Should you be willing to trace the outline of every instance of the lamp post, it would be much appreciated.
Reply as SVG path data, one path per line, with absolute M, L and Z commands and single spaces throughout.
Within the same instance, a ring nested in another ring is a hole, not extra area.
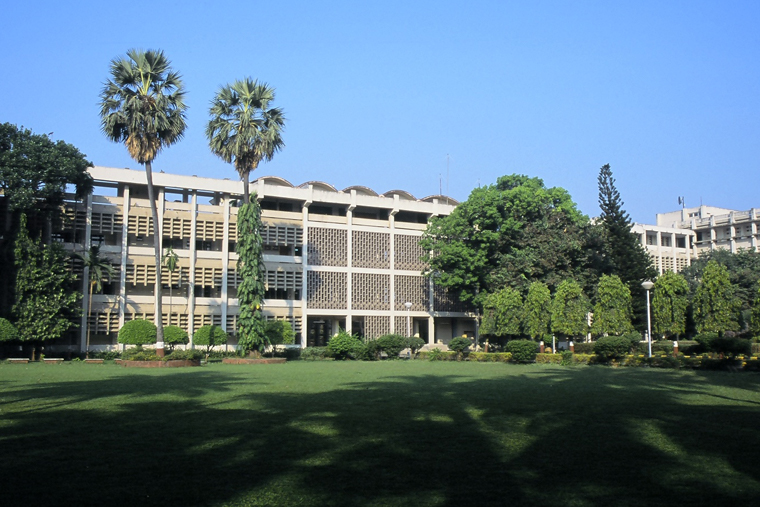
M 652 356 L 652 344 L 651 327 L 650 304 L 650 291 L 654 285 L 653 281 L 647 280 L 640 285 L 645 289 L 646 293 L 647 309 L 647 327 L 648 349 L 648 357 L 651 358 Z
M 407 312 L 407 337 L 411 337 L 411 331 L 410 314 L 410 310 L 412 306 L 412 302 L 407 302 L 403 304 L 406 308 Z

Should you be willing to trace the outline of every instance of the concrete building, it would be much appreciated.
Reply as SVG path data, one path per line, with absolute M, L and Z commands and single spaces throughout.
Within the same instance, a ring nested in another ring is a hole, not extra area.
M 431 217 L 449 214 L 457 203 L 446 196 L 432 196 L 419 200 L 403 190 L 392 190 L 380 195 L 367 187 L 353 186 L 340 191 L 326 183 L 315 181 L 296 186 L 278 177 L 262 177 L 250 184 L 262 208 L 266 294 L 263 309 L 266 319 L 285 319 L 294 327 L 301 347 L 322 345 L 341 328 L 370 338 L 393 332 L 406 334 L 407 328 L 431 344 L 448 342 L 452 337 L 475 333 L 475 315 L 420 274 L 425 267 L 418 241 Z M 190 333 L 206 324 L 216 324 L 234 335 L 237 328 L 237 288 L 240 280 L 236 274 L 237 202 L 243 192 L 240 180 L 224 180 L 154 173 L 163 247 L 171 246 L 179 257 L 179 268 L 172 273 L 163 269 L 163 323 L 181 326 Z M 106 283 L 102 294 L 94 294 L 91 317 L 91 348 L 114 348 L 118 331 L 125 321 L 140 318 L 153 320 L 155 271 L 152 222 L 145 171 L 96 167 L 90 170 L 97 188 L 85 203 L 68 201 L 66 212 L 70 220 L 54 236 L 71 250 L 82 249 L 84 245 L 98 245 L 117 270 L 117 278 Z M 81 328 L 81 348 L 85 342 L 85 314 Z M 86 289 L 82 307 L 88 308 Z
M 695 245 L 697 253 L 706 250 L 725 249 L 735 253 L 740 249 L 758 249 L 760 217 L 760 209 L 754 208 L 744 211 L 706 206 L 700 206 L 667 213 L 657 214 L 657 225 L 692 230 L 695 234 Z
M 660 274 L 669 271 L 678 272 L 690 265 L 692 260 L 697 257 L 694 246 L 696 234 L 692 230 L 635 223 L 632 228 L 633 232 L 639 235 L 640 242 L 650 255 L 653 264 Z

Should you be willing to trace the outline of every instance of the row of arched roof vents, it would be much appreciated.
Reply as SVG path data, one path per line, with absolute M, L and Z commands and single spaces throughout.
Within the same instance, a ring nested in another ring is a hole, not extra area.
M 416 199 L 413 195 L 406 191 L 402 190 L 390 190 L 382 194 L 379 194 L 370 188 L 365 186 L 356 185 L 347 187 L 341 191 L 328 183 L 320 181 L 310 181 L 302 183 L 297 187 L 285 179 L 277 176 L 263 176 L 253 181 L 263 180 L 271 184 L 277 184 L 292 188 L 307 188 L 311 185 L 314 189 L 339 193 L 349 193 L 353 190 L 360 195 L 391 198 L 396 194 L 401 199 L 414 201 L 431 202 L 436 199 L 440 202 L 446 202 L 456 205 L 460 203 L 453 198 L 443 195 L 433 195 L 420 199 Z

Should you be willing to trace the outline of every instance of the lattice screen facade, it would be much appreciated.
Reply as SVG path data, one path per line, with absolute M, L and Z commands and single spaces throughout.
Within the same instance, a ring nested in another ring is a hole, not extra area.
M 86 226 L 87 214 L 86 210 L 78 209 L 74 209 L 73 207 L 67 206 L 65 210 L 65 216 L 63 220 L 62 227 L 63 230 L 68 231 L 75 229 L 84 230 Z
M 314 271 L 309 271 L 307 278 L 307 307 L 315 309 L 343 309 L 347 308 L 346 294 L 347 288 L 347 278 L 345 273 Z
M 264 225 L 261 230 L 262 243 L 265 245 L 282 246 L 300 246 L 303 242 L 303 228 L 292 225 Z
M 296 335 L 300 334 L 302 327 L 302 318 L 299 316 L 294 316 L 290 315 L 284 316 L 264 315 L 266 321 L 280 320 L 284 320 L 290 323 L 292 328 L 296 334 Z
M 195 266 L 195 285 L 203 287 L 222 287 L 223 271 L 221 266 L 215 267 L 209 267 Z
M 189 214 L 185 213 L 181 215 L 175 212 L 173 213 L 167 212 L 163 219 L 163 236 L 173 238 L 183 239 L 191 237 L 192 227 L 192 220 Z
M 147 215 L 130 215 L 128 218 L 128 234 L 141 237 L 149 236 L 153 235 L 153 221 L 151 216 Z
M 365 337 L 372 339 L 379 337 L 386 334 L 390 334 L 390 316 L 366 316 L 364 319 L 364 329 Z
M 308 238 L 308 262 L 310 265 L 333 266 L 347 266 L 347 231 L 327 228 L 315 227 L 309 229 Z
M 88 319 L 91 333 L 103 335 L 111 333 L 118 333 L 119 329 L 119 311 L 97 311 L 93 310 Z
M 195 314 L 193 318 L 194 325 L 193 323 L 194 331 L 206 325 L 212 325 L 221 326 L 222 322 L 222 314 Z
M 390 234 L 386 233 L 359 231 L 353 231 L 352 236 L 353 241 L 352 246 L 352 267 L 386 269 L 390 268 Z
M 224 220 L 199 220 L 196 221 L 196 239 L 210 241 L 219 240 L 223 240 L 224 236 Z
M 405 302 L 412 302 L 411 311 L 428 311 L 429 307 L 429 280 L 422 276 L 417 276 L 395 275 L 394 286 L 396 296 L 395 303 L 395 309 L 398 311 L 406 311 Z
M 352 308 L 355 310 L 390 310 L 390 276 L 385 274 L 363 273 L 352 273 Z
M 266 272 L 266 289 L 285 290 L 296 290 L 301 291 L 303 280 L 302 271 L 271 270 Z
M 419 245 L 420 236 L 403 235 L 397 234 L 394 237 L 394 268 L 400 270 L 407 270 L 422 271 L 426 265 L 420 258 L 426 253 Z
M 407 320 L 406 316 L 397 315 L 394 320 L 395 328 L 394 333 L 404 336 L 408 336 L 407 331 Z M 413 319 L 410 317 L 409 321 L 410 333 L 412 335 L 414 335 Z
M 123 215 L 120 213 L 99 212 L 93 211 L 91 219 L 91 225 L 93 233 L 106 234 L 104 233 L 112 234 L 121 233 L 123 228 Z

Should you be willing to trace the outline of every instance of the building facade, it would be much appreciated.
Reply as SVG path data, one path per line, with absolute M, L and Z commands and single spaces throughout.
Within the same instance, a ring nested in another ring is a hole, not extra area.
M 266 270 L 266 295 L 262 307 L 266 319 L 284 319 L 291 323 L 301 347 L 322 345 L 341 328 L 368 338 L 393 333 L 418 335 L 430 344 L 448 342 L 451 337 L 476 333 L 476 315 L 424 277 L 419 240 L 431 217 L 450 214 L 457 202 L 441 195 L 418 199 L 399 189 L 379 195 L 367 187 L 353 186 L 340 191 L 323 182 L 307 182 L 297 187 L 278 177 L 262 177 L 250 184 L 262 208 L 264 259 Z M 243 190 L 241 181 L 154 173 L 163 248 L 171 246 L 180 259 L 176 271 L 162 270 L 164 325 L 177 325 L 190 333 L 206 324 L 218 325 L 234 336 L 237 329 L 237 288 L 240 280 L 236 273 L 237 205 Z M 69 218 L 54 236 L 71 250 L 82 250 L 84 245 L 98 245 L 116 269 L 116 277 L 104 285 L 103 293 L 92 296 L 90 348 L 115 348 L 117 333 L 125 321 L 139 318 L 154 320 L 154 285 L 156 276 L 153 245 L 153 226 L 144 171 L 96 167 L 90 170 L 97 188 L 85 203 L 68 201 L 66 212 Z M 88 290 L 84 292 L 80 347 L 85 343 Z

